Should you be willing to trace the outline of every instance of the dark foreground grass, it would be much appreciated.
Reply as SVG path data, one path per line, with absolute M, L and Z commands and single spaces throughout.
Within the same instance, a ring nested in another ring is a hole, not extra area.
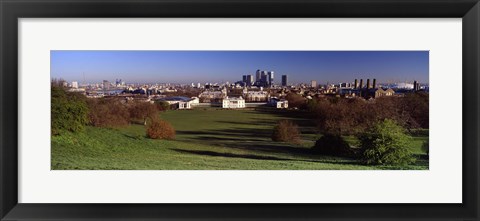
M 172 123 L 177 132 L 177 137 L 175 141 L 155 140 L 145 138 L 145 130 L 143 125 L 132 125 L 126 128 L 114 129 L 87 127 L 85 132 L 74 134 L 70 133 L 52 137 L 52 158 L 51 165 L 52 169 L 121 170 L 197 170 L 201 169 L 214 170 L 222 169 L 231 170 L 329 170 L 333 169 L 346 170 L 397 169 L 428 169 L 428 161 L 421 159 L 415 164 L 404 167 L 372 166 L 363 165 L 354 159 L 313 155 L 310 150 L 318 136 L 315 130 L 314 123 L 306 117 L 306 113 L 297 111 L 278 111 L 264 108 L 255 110 L 225 110 L 210 108 L 193 110 L 169 111 L 161 114 L 162 118 Z M 298 145 L 272 142 L 270 137 L 273 127 L 278 120 L 287 118 L 293 120 L 301 127 L 303 144 Z M 424 155 L 421 146 L 426 137 L 415 137 L 411 148 L 418 157 Z M 349 142 L 355 146 L 355 138 L 347 137 Z

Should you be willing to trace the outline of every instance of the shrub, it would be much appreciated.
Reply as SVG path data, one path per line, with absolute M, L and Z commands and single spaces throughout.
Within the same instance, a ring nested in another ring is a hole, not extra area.
M 411 137 L 406 134 L 404 129 L 395 122 L 389 119 L 386 119 L 377 123 L 366 132 L 358 136 L 362 150 L 362 156 L 365 163 L 370 164 L 395 165 L 406 165 L 414 162 L 415 159 L 408 147 L 409 142 L 411 141 Z
M 342 137 L 338 135 L 326 134 L 319 139 L 315 142 L 315 146 L 312 148 L 313 152 L 319 154 L 335 156 L 350 157 L 354 155 L 354 154 L 350 146 Z
M 58 86 L 51 86 L 51 131 L 52 135 L 57 135 L 64 131 L 77 132 L 83 130 L 88 121 L 88 114 L 89 110 L 86 101 L 86 97 L 81 94 L 74 93 L 65 91 L 64 87 Z
M 171 124 L 166 121 L 158 119 L 153 120 L 147 124 L 147 128 L 146 131 L 148 137 L 152 139 L 167 139 L 171 140 L 175 139 L 175 130 Z
M 273 128 L 272 140 L 278 142 L 284 142 L 297 144 L 301 142 L 300 136 L 300 132 L 297 125 L 292 122 L 288 120 L 282 120 L 278 122 L 278 124 Z

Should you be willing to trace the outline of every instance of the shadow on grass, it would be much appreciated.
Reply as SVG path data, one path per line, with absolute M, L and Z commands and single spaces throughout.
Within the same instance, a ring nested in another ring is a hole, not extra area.
M 177 135 L 186 135 L 181 138 L 182 141 L 190 143 L 198 143 L 218 147 L 233 149 L 247 150 L 251 151 L 276 154 L 286 154 L 311 159 L 317 159 L 318 157 L 312 155 L 311 149 L 296 145 L 280 142 L 275 142 L 271 140 L 271 129 L 249 128 L 231 128 L 229 129 L 223 129 L 199 131 L 177 131 Z
M 140 140 L 146 138 L 148 137 L 145 135 L 135 135 L 127 134 L 123 134 L 125 137 L 136 140 Z
M 265 156 L 250 154 L 243 154 L 225 153 L 221 153 L 212 151 L 196 150 L 192 150 L 176 149 L 170 149 L 172 150 L 181 153 L 193 154 L 197 155 L 217 157 L 238 158 L 246 159 L 263 160 L 286 161 L 296 161 L 300 162 L 319 163 L 333 164 L 350 165 L 362 165 L 355 161 L 350 160 L 346 161 L 336 160 L 329 160 L 321 159 L 317 160 L 309 159 L 296 159 L 284 158 L 272 156 Z
M 289 161 L 293 159 L 287 159 L 270 156 L 264 156 L 249 154 L 242 154 L 224 153 L 220 153 L 212 151 L 191 150 L 175 149 L 171 149 L 173 150 L 182 153 L 186 153 L 200 155 L 218 157 L 240 158 L 250 159 L 263 160 L 272 160 L 285 161 Z
M 236 141 L 247 141 L 243 138 L 238 138 L 226 137 L 208 136 L 199 136 L 195 139 L 206 141 L 208 141 L 206 142 L 214 140 L 227 141 L 233 142 Z M 253 142 L 261 142 L 264 140 L 259 139 L 249 138 L 248 141 Z

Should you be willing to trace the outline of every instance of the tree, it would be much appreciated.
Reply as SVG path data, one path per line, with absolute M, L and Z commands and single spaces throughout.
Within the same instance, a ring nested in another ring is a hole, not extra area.
M 165 111 L 170 109 L 170 104 L 168 102 L 164 101 L 156 101 L 155 104 L 158 110 L 161 111 Z
M 315 146 L 312 148 L 313 152 L 319 154 L 335 156 L 347 157 L 351 157 L 355 154 L 354 153 L 350 147 L 350 146 L 341 136 L 337 135 L 329 134 L 325 134 L 327 135 L 324 135 L 319 139 L 315 142 Z
M 288 93 L 286 97 L 285 98 L 288 102 L 288 106 L 293 108 L 297 108 L 300 109 L 305 108 L 306 103 L 306 99 L 301 95 L 294 93 Z
M 89 111 L 88 107 L 86 103 L 86 98 L 81 94 L 74 93 L 65 91 L 63 87 L 52 84 L 51 91 L 51 131 L 52 135 L 57 135 L 64 131 L 77 132 L 83 130 L 88 121 L 88 115 Z
M 418 92 L 414 93 L 408 93 L 402 100 L 401 107 L 403 112 L 407 113 L 410 117 L 410 121 L 407 121 L 409 128 L 417 128 L 415 127 L 428 128 L 429 126 L 429 94 L 424 92 Z
M 142 122 L 145 126 L 147 124 L 147 120 L 148 118 L 152 119 L 157 117 L 158 113 L 158 110 L 155 104 L 151 104 L 150 102 L 135 102 L 130 105 L 129 110 L 131 120 L 142 120 Z
M 297 125 L 292 122 L 288 120 L 282 120 L 278 122 L 278 124 L 273 128 L 272 140 L 278 142 L 284 142 L 296 144 L 301 143 L 300 132 Z
M 130 116 L 129 111 L 126 105 L 122 103 L 119 99 L 113 98 L 102 98 L 98 99 L 89 99 L 88 105 L 91 110 L 89 114 L 90 124 L 97 127 L 120 127 L 127 126 L 130 121 Z
M 321 99 L 316 101 L 315 107 L 310 107 L 311 111 L 313 111 L 320 131 L 326 134 L 337 135 L 344 135 L 355 134 L 363 130 L 367 127 L 368 119 L 370 118 L 366 103 L 359 99 Z
M 166 139 L 171 140 L 175 139 L 175 130 L 172 125 L 168 122 L 160 119 L 154 119 L 148 123 L 147 126 L 146 133 L 149 138 L 154 139 Z
M 368 164 L 393 165 L 405 165 L 415 162 L 413 155 L 408 146 L 412 138 L 406 134 L 404 129 L 394 121 L 389 119 L 386 119 L 377 123 L 366 132 L 358 136 L 362 153 L 363 160 Z

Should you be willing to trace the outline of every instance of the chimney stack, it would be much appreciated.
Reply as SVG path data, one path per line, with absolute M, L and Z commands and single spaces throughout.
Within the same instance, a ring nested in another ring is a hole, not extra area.
M 360 89 L 364 88 L 363 87 L 363 79 L 360 79 L 359 88 Z
M 370 89 L 370 79 L 367 79 L 367 87 L 366 85 L 367 89 Z
M 372 88 L 375 89 L 376 87 L 376 80 L 374 77 L 373 82 Z
M 358 83 L 357 79 L 355 79 L 354 84 L 354 89 L 357 89 L 358 87 Z
M 414 85 L 414 91 L 417 91 L 418 90 L 417 85 L 417 81 L 414 81 L 413 85 L 414 83 L 413 87 Z

